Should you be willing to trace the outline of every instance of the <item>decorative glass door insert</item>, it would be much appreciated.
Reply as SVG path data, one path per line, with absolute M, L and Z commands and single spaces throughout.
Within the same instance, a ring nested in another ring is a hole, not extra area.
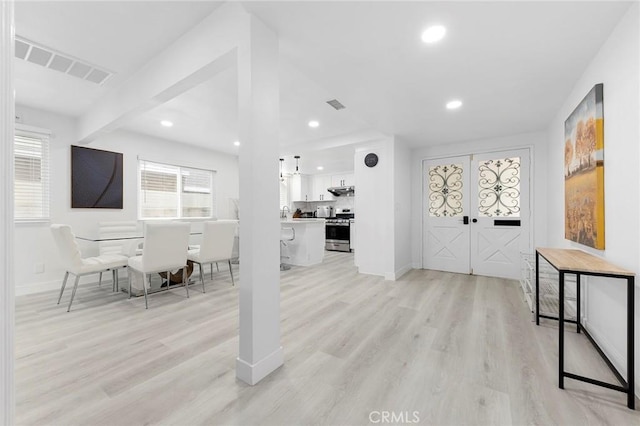
M 503 158 L 480 161 L 478 169 L 478 214 L 481 216 L 492 217 L 520 217 L 520 165 L 521 161 L 520 157 L 513 157 L 511 158 Z
M 463 164 L 446 164 L 444 165 L 437 165 L 429 167 L 428 175 L 429 201 L 429 215 L 435 217 L 451 217 L 463 215 L 463 179 Z

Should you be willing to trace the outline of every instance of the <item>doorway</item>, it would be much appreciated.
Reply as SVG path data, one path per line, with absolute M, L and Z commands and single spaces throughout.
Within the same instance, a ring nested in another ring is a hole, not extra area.
M 530 201 L 530 149 L 518 149 L 427 160 L 423 161 L 423 268 L 451 272 L 517 279 L 520 275 L 520 262 L 521 252 L 531 252 Z

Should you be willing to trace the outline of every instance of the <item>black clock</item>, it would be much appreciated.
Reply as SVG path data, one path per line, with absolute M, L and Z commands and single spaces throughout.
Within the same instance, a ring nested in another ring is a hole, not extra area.
M 378 158 L 377 154 L 373 153 L 370 153 L 365 156 L 364 160 L 364 164 L 368 167 L 375 167 L 378 163 Z

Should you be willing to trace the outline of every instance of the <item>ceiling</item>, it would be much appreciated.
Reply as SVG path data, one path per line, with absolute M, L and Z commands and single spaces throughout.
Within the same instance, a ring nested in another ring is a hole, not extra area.
M 281 84 L 280 141 L 283 156 L 302 155 L 303 172 L 314 172 L 318 165 L 326 166 L 323 172 L 346 171 L 344 161 L 356 144 L 381 134 L 395 135 L 415 147 L 544 130 L 580 75 L 631 4 L 622 2 L 244 2 L 245 7 L 278 33 L 280 40 L 280 80 Z M 219 2 L 16 2 L 16 34 L 117 73 L 102 86 L 16 59 L 16 103 L 78 117 L 94 103 L 218 7 Z M 218 74 L 215 78 L 136 118 L 124 127 L 129 130 L 235 154 L 237 135 L 237 75 L 233 69 Z M 427 45 L 420 41 L 421 30 L 434 22 L 447 26 L 447 35 L 439 44 Z M 443 105 L 452 98 L 460 98 L 464 104 L 459 110 L 447 111 Z M 325 103 L 335 97 L 348 108 L 336 111 Z M 158 126 L 163 118 L 175 122 L 171 129 Z M 306 125 L 311 118 L 321 123 L 313 130 Z M 337 151 L 319 149 L 331 146 Z

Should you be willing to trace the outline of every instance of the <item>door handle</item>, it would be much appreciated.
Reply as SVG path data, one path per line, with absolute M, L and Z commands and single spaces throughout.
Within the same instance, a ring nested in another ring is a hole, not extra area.
M 475 218 L 473 219 L 472 220 L 473 223 L 477 223 L 478 220 Z
M 469 217 L 467 216 L 463 216 L 463 224 L 468 225 L 469 223 Z

